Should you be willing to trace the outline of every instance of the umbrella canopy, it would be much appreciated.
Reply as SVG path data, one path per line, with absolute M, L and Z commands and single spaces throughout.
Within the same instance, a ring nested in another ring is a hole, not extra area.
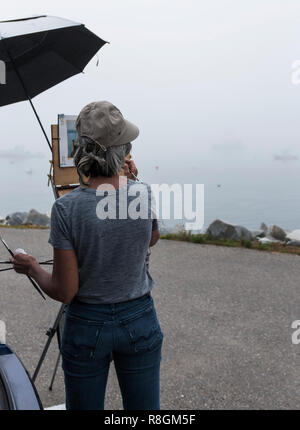
M 6 83 L 0 86 L 0 107 L 21 101 L 30 99 L 70 77 L 83 71 L 89 61 L 106 42 L 87 29 L 83 24 L 60 18 L 47 15 L 0 22 L 0 60 L 4 61 L 6 69 Z

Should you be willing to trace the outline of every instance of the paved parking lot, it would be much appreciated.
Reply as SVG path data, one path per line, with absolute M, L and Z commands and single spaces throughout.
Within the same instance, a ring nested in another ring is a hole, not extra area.
M 292 322 L 300 319 L 300 256 L 270 253 L 245 249 L 230 248 L 162 240 L 153 248 L 150 263 L 150 272 L 156 283 L 152 293 L 164 335 L 161 370 L 161 409 L 300 409 L 300 346 L 292 343 Z M 45 332 L 53 323 L 61 305 L 49 298 L 44 302 L 24 276 L 9 271 L 0 273 L 0 320 L 5 321 L 7 329 L 7 342 L 20 357 L 31 375 L 34 371 L 47 339 Z M 43 405 L 47 407 L 64 403 L 63 371 L 59 368 L 52 391 L 48 390 L 58 352 L 56 339 L 54 338 L 36 383 Z M 52 257 L 52 249 L 47 242 L 49 230 L 37 230 L 0 229 L 1 233 L 12 249 L 22 247 L 40 260 Z M 122 401 L 113 364 L 110 371 L 107 389 L 105 409 L 122 409 Z M 0 260 L 8 259 L 6 251 L 0 247 Z

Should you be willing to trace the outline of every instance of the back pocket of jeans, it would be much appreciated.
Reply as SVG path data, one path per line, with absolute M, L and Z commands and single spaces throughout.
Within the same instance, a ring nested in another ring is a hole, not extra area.
M 134 347 L 135 352 L 139 352 L 147 350 L 152 350 L 162 341 L 163 335 L 156 313 L 155 309 L 153 305 L 129 318 L 120 321 L 121 326 L 123 329 L 130 343 Z
M 101 341 L 100 337 L 103 326 L 103 323 L 96 322 L 69 315 L 66 319 L 63 334 L 61 349 L 61 354 L 67 358 L 85 360 L 89 360 L 94 358 L 96 349 Z

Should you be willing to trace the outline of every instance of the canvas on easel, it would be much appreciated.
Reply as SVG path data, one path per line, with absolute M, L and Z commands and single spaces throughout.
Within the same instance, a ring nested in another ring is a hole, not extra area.
M 56 125 L 51 125 L 52 151 L 52 163 L 53 169 L 52 184 L 56 198 L 60 197 L 65 194 L 71 191 L 79 185 L 79 178 L 76 167 L 75 167 L 72 159 L 72 165 L 66 166 L 61 167 L 60 162 L 60 152 L 59 141 L 60 143 L 59 130 L 58 125 L 54 124 Z
M 68 167 L 74 167 L 74 164 L 72 154 L 74 147 L 74 145 L 77 139 L 76 122 L 77 117 L 73 115 L 69 115 L 59 114 L 58 117 L 58 123 L 59 145 L 59 164 L 61 168 Z

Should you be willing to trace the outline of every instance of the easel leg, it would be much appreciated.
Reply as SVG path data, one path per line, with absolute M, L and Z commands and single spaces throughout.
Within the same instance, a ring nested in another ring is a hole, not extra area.
M 36 382 L 35 381 L 45 357 L 48 350 L 53 337 L 57 332 L 59 328 L 59 324 L 64 312 L 65 312 L 66 305 L 63 304 L 60 309 L 57 316 L 55 321 L 53 327 L 49 328 L 49 329 L 46 334 L 49 336 L 37 366 L 35 371 L 32 377 L 33 382 Z M 60 343 L 60 336 L 59 338 L 58 337 Z M 59 343 L 59 347 L 60 349 L 60 345 Z
M 60 351 L 59 351 L 56 363 L 53 374 L 49 388 L 50 391 L 52 391 L 54 381 L 58 367 L 60 359 L 61 354 Z
M 61 353 L 61 336 L 60 323 L 57 328 L 57 339 L 58 343 L 59 351 L 57 359 L 54 370 L 53 374 L 49 388 L 50 391 L 52 391 L 52 389 L 54 381 L 57 371 L 60 359 Z

